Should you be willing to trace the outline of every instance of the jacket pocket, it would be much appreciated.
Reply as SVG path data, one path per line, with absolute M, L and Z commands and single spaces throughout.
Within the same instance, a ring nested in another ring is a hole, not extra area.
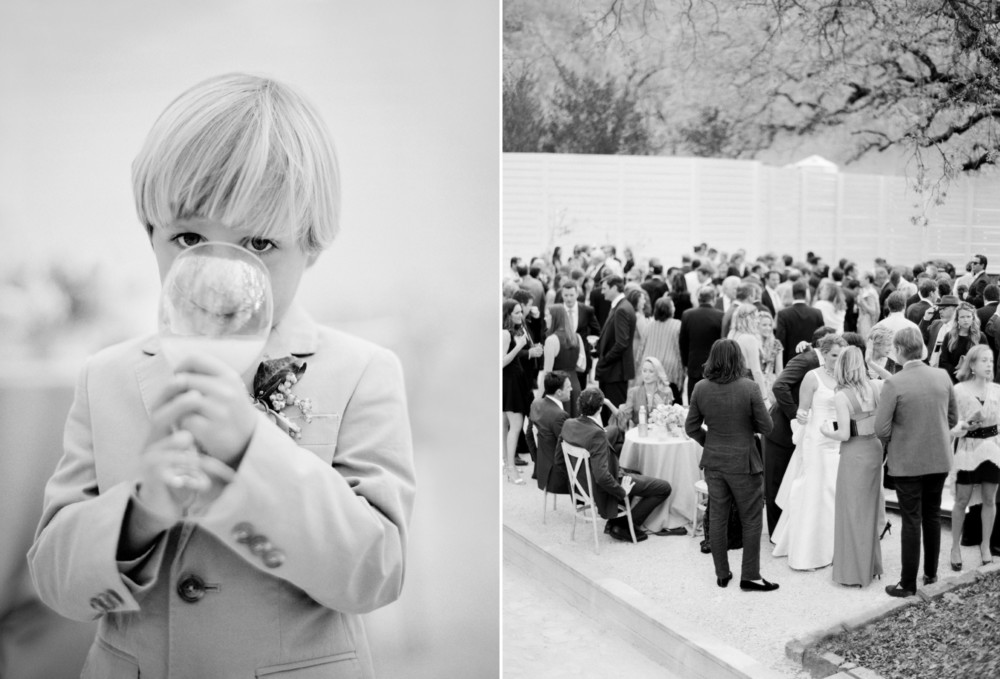
M 337 439 L 339 434 L 340 420 L 340 414 L 329 413 L 331 414 L 312 414 L 310 422 L 306 422 L 301 416 L 294 416 L 289 418 L 301 428 L 301 436 L 296 442 L 302 447 L 314 453 L 328 464 L 332 463 L 336 448 Z
M 355 652 L 348 652 L 318 658 L 287 663 L 259 668 L 256 672 L 256 678 L 266 677 L 270 679 L 277 679 L 281 677 L 287 677 L 291 679 L 364 679 L 365 674 Z
M 90 649 L 81 673 L 81 679 L 105 679 L 110 677 L 126 679 L 139 677 L 139 667 L 136 659 L 128 654 L 114 647 L 98 636 Z

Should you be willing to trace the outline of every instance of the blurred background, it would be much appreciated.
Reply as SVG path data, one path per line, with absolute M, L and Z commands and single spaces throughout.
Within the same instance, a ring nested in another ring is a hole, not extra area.
M 331 130 L 339 153 L 343 195 L 342 234 L 303 279 L 299 298 L 318 320 L 379 342 L 399 353 L 406 374 L 419 482 L 406 586 L 400 601 L 367 617 L 378 675 L 416 677 L 497 676 L 499 664 L 499 476 L 495 454 L 498 398 L 495 360 L 483 360 L 483 348 L 496 344 L 496 260 L 499 244 L 499 17 L 496 5 L 448 0 L 372 4 L 292 0 L 97 2 L 5 0 L 0 6 L 0 234 L 0 529 L 0 677 L 76 676 L 94 628 L 61 621 L 34 601 L 24 559 L 41 509 L 42 488 L 61 454 L 61 432 L 77 372 L 88 353 L 136 334 L 154 331 L 158 278 L 146 236 L 134 216 L 129 167 L 154 119 L 175 96 L 205 77 L 237 70 L 272 76 L 295 86 L 319 107 Z

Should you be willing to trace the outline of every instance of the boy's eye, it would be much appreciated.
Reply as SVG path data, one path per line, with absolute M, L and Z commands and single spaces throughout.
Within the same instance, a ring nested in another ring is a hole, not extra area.
M 185 248 L 191 247 L 200 243 L 203 239 L 198 233 L 186 232 L 184 233 L 180 233 L 173 237 L 173 240 L 181 246 Z
M 252 238 L 247 242 L 246 247 L 251 251 L 258 254 L 266 252 L 274 248 L 275 244 L 271 240 L 260 238 Z

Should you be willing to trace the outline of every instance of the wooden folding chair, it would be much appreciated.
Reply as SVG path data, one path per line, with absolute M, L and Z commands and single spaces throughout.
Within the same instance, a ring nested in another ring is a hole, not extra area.
M 570 481 L 571 499 L 575 507 L 571 537 L 574 541 L 577 516 L 580 512 L 586 512 L 589 508 L 593 517 L 593 531 L 595 546 L 595 553 L 599 553 L 599 542 L 597 530 L 597 518 L 598 514 L 593 497 L 593 484 L 589 462 L 590 454 L 588 450 L 562 441 L 562 449 Z M 634 544 L 638 542 L 635 533 L 629 498 L 625 498 L 624 506 L 631 538 Z M 585 471 L 586 487 L 579 481 L 579 473 L 581 465 Z
M 550 494 L 546 488 L 543 493 L 543 524 L 546 523 L 547 499 L 548 495 Z M 531 428 L 532 434 L 534 438 L 537 452 L 538 448 L 538 428 L 532 423 Z M 550 493 L 553 495 L 553 510 L 556 511 L 556 502 L 558 495 L 554 493 Z

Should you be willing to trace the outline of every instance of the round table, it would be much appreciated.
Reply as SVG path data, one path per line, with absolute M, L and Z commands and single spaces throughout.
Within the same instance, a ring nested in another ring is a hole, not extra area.
M 694 483 L 701 478 L 699 464 L 702 452 L 701 445 L 679 432 L 673 435 L 660 428 L 650 426 L 645 437 L 639 435 L 637 426 L 627 431 L 620 457 L 620 466 L 637 471 L 644 475 L 665 480 L 671 485 L 672 493 L 647 519 L 644 524 L 646 530 L 654 532 L 664 529 L 684 526 L 693 522 L 692 510 L 695 505 Z

